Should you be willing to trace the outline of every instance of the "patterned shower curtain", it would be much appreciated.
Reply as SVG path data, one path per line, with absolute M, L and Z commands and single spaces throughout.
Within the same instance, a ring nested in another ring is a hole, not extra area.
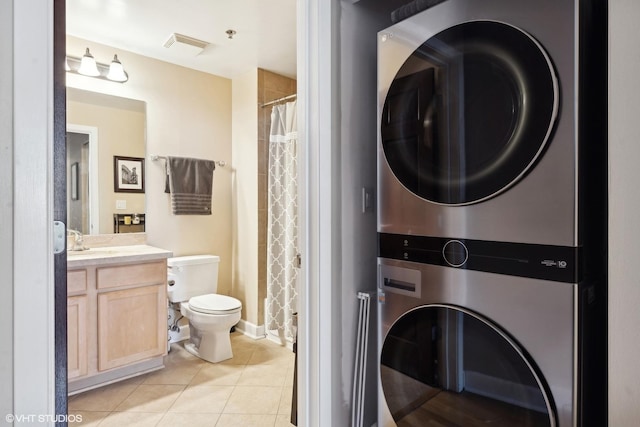
M 297 309 L 297 269 L 296 264 L 298 236 L 297 219 L 298 208 L 297 199 L 297 142 L 296 101 L 274 106 L 271 115 L 271 128 L 269 146 L 267 249 L 267 303 L 266 324 L 268 334 L 278 338 L 284 344 L 293 340 L 295 334 L 292 322 L 292 315 Z

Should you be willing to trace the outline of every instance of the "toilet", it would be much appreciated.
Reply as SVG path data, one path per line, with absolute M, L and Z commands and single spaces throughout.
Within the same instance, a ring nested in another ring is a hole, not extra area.
M 233 357 L 230 338 L 230 329 L 240 321 L 242 305 L 240 301 L 232 297 L 216 294 L 217 288 L 219 257 L 212 255 L 197 255 L 193 256 L 175 257 L 167 259 L 168 273 L 168 298 L 171 303 L 180 304 L 180 312 L 189 322 L 189 341 L 185 343 L 185 349 L 196 356 L 213 363 L 217 363 Z

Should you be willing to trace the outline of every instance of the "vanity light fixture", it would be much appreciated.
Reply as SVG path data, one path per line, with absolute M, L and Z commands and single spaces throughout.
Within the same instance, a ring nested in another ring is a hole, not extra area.
M 110 65 L 101 64 L 95 61 L 88 48 L 87 47 L 85 53 L 82 58 L 78 58 L 69 56 L 66 57 L 65 68 L 67 72 L 117 82 L 123 83 L 128 80 L 128 76 L 117 56 L 115 55 Z

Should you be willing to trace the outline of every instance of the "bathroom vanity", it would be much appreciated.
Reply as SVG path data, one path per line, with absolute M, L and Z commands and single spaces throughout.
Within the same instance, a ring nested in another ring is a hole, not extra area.
M 68 318 L 67 330 L 68 338 L 68 389 L 71 394 L 130 377 L 163 368 L 163 357 L 167 351 L 167 258 L 172 257 L 172 252 L 146 245 L 93 248 L 86 251 L 69 252 L 67 264 Z

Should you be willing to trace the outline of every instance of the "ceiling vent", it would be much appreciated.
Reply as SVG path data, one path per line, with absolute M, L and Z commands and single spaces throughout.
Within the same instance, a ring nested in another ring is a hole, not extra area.
M 196 56 L 202 52 L 210 43 L 204 41 L 187 36 L 177 33 L 172 33 L 168 39 L 164 44 L 164 48 L 171 48 L 171 49 L 182 53 L 186 55 Z

